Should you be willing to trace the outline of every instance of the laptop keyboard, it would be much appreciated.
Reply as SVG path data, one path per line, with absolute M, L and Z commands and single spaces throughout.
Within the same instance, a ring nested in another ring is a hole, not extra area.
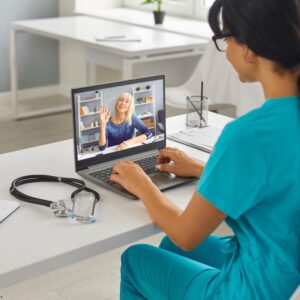
M 144 170 L 146 174 L 150 174 L 155 172 L 157 171 L 155 167 L 157 163 L 157 159 L 158 155 L 154 155 L 154 156 L 147 157 L 139 160 L 133 161 L 137 164 Z M 114 183 L 110 181 L 110 177 L 112 172 L 112 167 L 109 168 L 93 172 L 89 174 L 91 176 L 95 178 L 108 184 L 112 184 Z

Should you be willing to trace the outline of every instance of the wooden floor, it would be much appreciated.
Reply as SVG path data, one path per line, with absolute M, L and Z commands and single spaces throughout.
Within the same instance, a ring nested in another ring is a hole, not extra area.
M 97 256 L 96 256 L 69 266 L 0 290 L 0 300 L 73 300 L 86 299 L 90 300 L 97 299 L 106 300 L 119 299 L 119 283 L 120 255 L 129 245 Z M 71 112 L 18 121 L 11 120 L 0 122 L 0 153 L 12 151 L 43 144 L 71 138 L 72 136 L 72 127 Z M 159 234 L 138 242 L 158 245 L 164 234 Z M 224 223 L 214 233 L 218 235 L 226 235 L 232 233 Z M 174 114 L 170 110 L 168 115 Z

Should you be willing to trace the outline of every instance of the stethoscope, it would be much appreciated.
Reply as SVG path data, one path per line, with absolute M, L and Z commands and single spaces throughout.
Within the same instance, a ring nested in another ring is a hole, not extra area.
M 48 207 L 53 210 L 54 215 L 58 217 L 70 217 L 78 221 L 86 223 L 94 223 L 95 219 L 94 214 L 96 203 L 100 201 L 100 194 L 94 190 L 86 186 L 85 182 L 79 179 L 62 177 L 57 177 L 49 175 L 28 175 L 17 178 L 13 181 L 10 188 L 10 193 L 19 200 Z M 16 188 L 21 185 L 34 182 L 59 182 L 74 186 L 76 189 L 70 196 L 72 204 L 72 208 L 68 208 L 68 204 L 66 200 L 51 201 L 43 199 L 30 196 L 23 193 Z M 90 193 L 93 197 L 92 202 L 91 209 L 89 214 L 84 216 L 77 213 L 76 204 L 78 199 L 79 193 L 84 191 Z

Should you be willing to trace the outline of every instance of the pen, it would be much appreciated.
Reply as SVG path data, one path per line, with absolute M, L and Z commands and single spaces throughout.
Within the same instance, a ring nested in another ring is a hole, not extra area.
M 200 106 L 200 110 L 201 118 L 203 121 L 204 122 L 206 121 L 204 120 L 203 119 L 203 115 L 202 117 L 203 111 L 203 81 L 201 81 L 201 93 Z
M 121 39 L 127 37 L 123 35 L 124 36 L 119 35 L 121 36 L 107 36 L 103 38 L 106 39 Z
M 95 37 L 95 40 L 98 42 L 141 42 L 141 39 L 139 38 L 125 38 L 127 37 L 121 38 L 117 37 L 111 38 L 99 38 Z
M 186 99 L 188 101 L 189 101 L 192 106 L 199 116 L 201 118 L 199 119 L 206 123 L 206 121 L 203 117 L 201 113 L 199 111 L 195 105 L 189 98 L 188 96 Z

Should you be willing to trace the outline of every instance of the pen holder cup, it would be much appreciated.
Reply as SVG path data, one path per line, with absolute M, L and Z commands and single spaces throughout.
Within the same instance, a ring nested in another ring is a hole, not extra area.
M 187 96 L 186 99 L 187 103 L 186 110 L 186 126 L 191 127 L 204 127 L 208 126 L 208 112 L 210 100 L 208 97 L 202 96 L 204 97 L 198 96 Z

